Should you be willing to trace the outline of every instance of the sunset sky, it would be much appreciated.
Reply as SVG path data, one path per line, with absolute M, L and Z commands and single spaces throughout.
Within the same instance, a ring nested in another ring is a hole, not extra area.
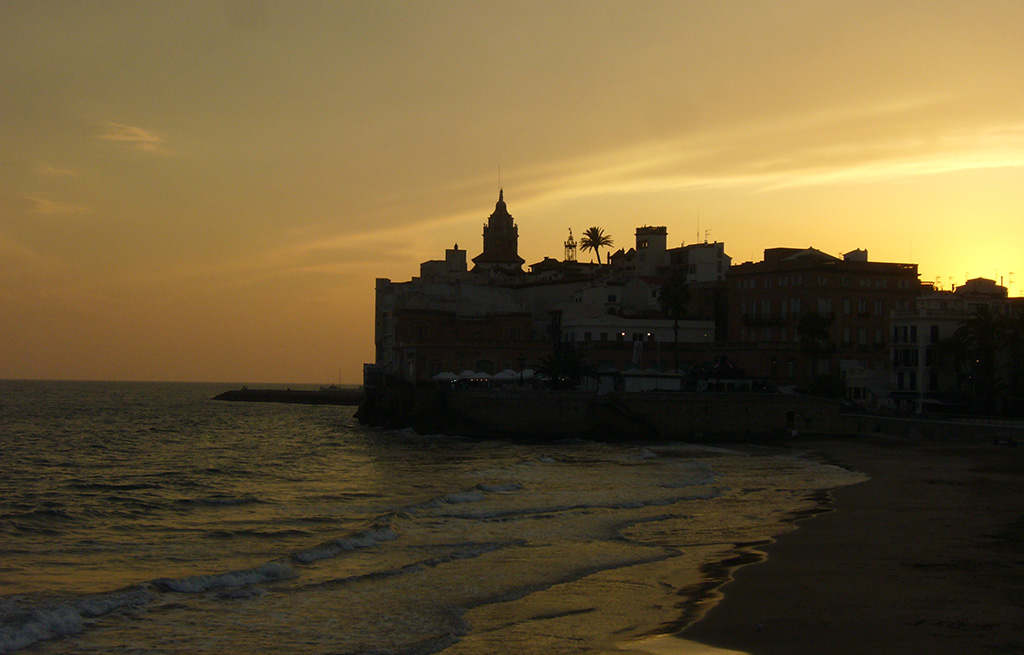
M 618 246 L 631 246 L 637 225 L 666 225 L 672 247 L 702 238 L 722 242 L 735 263 L 761 259 L 764 248 L 812 246 L 835 255 L 863 247 L 873 260 L 918 263 L 922 278 L 948 287 L 974 277 L 1001 279 L 1015 297 L 1024 290 L 1024 2 L 866 2 L 659 2 L 235 2 L 61 2 L 8 0 L 0 4 L 0 378 L 359 383 L 362 364 L 373 360 L 373 278 L 406 280 L 456 242 L 475 256 L 500 186 L 520 232 L 520 254 L 530 263 L 561 255 L 567 233 L 601 225 Z

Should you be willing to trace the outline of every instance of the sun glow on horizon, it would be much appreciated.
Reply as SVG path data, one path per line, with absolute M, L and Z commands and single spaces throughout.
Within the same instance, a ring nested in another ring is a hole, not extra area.
M 0 377 L 332 381 L 358 382 L 373 353 L 373 279 L 407 280 L 457 242 L 472 259 L 481 249 L 481 229 L 503 186 L 527 264 L 560 255 L 567 233 L 599 225 L 627 250 L 639 225 L 666 225 L 671 246 L 708 239 L 723 242 L 733 261 L 759 260 L 767 247 L 813 247 L 835 254 L 866 247 L 872 260 L 917 263 L 923 280 L 960 285 L 969 277 L 995 278 L 1017 296 L 1024 292 L 1024 120 L 1024 42 L 1018 36 L 1024 5 L 996 0 L 935 6 L 900 0 L 853 9 L 843 2 L 714 6 L 686 1 L 636 8 L 616 1 L 579 7 L 524 0 L 500 7 L 401 3 L 263 4 L 257 19 L 239 22 L 233 2 L 198 6 L 186 17 L 169 4 L 134 4 L 125 12 L 58 0 L 55 4 L 15 1 L 0 5 L 0 81 L 7 90 L 0 101 L 0 352 Z

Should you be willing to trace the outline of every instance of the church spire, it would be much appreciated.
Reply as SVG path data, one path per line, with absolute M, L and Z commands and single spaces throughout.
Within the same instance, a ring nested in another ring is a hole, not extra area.
M 488 268 L 498 268 L 511 272 L 522 272 L 521 267 L 524 261 L 518 254 L 518 229 L 512 216 L 508 211 L 503 195 L 503 188 L 500 188 L 498 200 L 493 213 L 489 216 L 483 232 L 483 252 L 472 260 L 477 267 Z

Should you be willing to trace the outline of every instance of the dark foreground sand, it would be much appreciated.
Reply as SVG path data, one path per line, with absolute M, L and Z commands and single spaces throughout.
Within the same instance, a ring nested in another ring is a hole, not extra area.
M 833 461 L 869 473 L 871 481 L 834 491 L 834 510 L 799 521 L 799 527 L 765 548 L 768 560 L 735 570 L 734 579 L 719 589 L 725 597 L 680 635 L 684 639 L 756 655 L 787 655 L 1024 653 L 1024 446 L 909 442 L 864 438 L 801 444 Z M 696 653 L 702 650 L 677 642 L 657 646 L 662 652 Z

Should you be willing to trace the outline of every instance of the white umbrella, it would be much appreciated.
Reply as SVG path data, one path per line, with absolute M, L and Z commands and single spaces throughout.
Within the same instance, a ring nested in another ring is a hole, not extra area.
M 453 381 L 460 377 L 453 373 L 448 371 L 444 371 L 432 377 L 432 379 L 436 381 Z

